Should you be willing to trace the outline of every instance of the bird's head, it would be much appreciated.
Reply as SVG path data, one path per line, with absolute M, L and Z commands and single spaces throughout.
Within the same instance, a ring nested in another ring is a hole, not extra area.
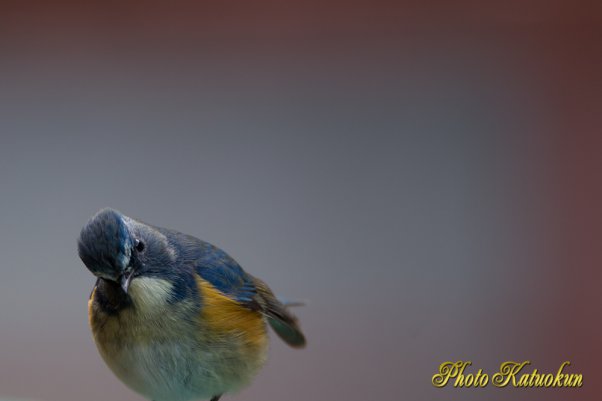
M 164 252 L 168 246 L 163 236 L 152 227 L 128 217 L 113 209 L 105 208 L 94 215 L 81 230 L 78 241 L 78 250 L 80 258 L 89 270 L 97 277 L 119 283 L 123 289 L 127 293 L 131 280 L 152 270 L 153 261 L 160 262 L 161 256 L 170 252 Z

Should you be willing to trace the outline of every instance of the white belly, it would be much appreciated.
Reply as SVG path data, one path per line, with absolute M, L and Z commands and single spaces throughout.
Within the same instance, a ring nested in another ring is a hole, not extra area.
M 240 372 L 239 378 L 224 376 L 220 365 L 219 355 L 204 354 L 205 358 L 197 358 L 193 345 L 181 342 L 149 345 L 129 345 L 113 356 L 109 356 L 105 353 L 101 353 L 107 364 L 120 379 L 133 390 L 154 401 L 186 401 L 210 398 L 228 391 L 235 391 L 247 383 L 246 376 L 250 379 L 255 372 Z
M 142 297 L 136 297 L 137 307 L 127 308 L 115 315 L 108 315 L 91 307 L 91 320 L 95 342 L 103 359 L 119 379 L 132 389 L 152 401 L 187 401 L 207 399 L 228 392 L 237 391 L 249 383 L 263 365 L 266 359 L 267 341 L 258 347 L 250 348 L 240 341 L 240 336 L 216 336 L 205 332 L 204 328 L 182 317 L 184 305 L 180 304 L 176 308 L 158 300 L 159 290 L 144 294 L 153 294 L 153 298 L 148 298 L 142 303 Z M 134 279 L 131 288 L 136 296 L 136 288 L 146 283 L 141 280 L 137 286 Z

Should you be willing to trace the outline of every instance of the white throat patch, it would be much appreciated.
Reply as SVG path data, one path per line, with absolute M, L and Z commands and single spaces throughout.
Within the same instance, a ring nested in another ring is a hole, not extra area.
M 135 277 L 132 281 L 130 286 L 128 292 L 137 309 L 144 314 L 151 314 L 159 312 L 164 309 L 168 302 L 168 300 L 171 296 L 171 292 L 173 288 L 173 284 L 166 280 L 158 278 L 148 277 Z

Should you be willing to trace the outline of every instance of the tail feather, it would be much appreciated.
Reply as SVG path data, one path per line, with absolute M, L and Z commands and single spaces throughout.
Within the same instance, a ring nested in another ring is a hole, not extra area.
M 284 306 L 288 308 L 293 307 L 297 307 L 306 306 L 308 302 L 307 301 L 299 300 L 290 300 L 278 297 L 278 299 Z
M 306 344 L 306 340 L 303 334 L 295 321 L 292 325 L 271 317 L 268 320 L 269 324 L 279 337 L 289 345 L 295 348 L 303 348 Z
M 268 322 L 277 335 L 285 342 L 292 347 L 297 348 L 303 348 L 306 344 L 306 340 L 304 335 L 300 328 L 297 318 L 287 309 L 287 306 L 299 306 L 304 304 L 297 302 L 283 303 L 277 299 L 267 285 L 260 280 L 255 278 L 254 280 L 259 296 L 258 302 L 261 306 L 262 311 L 268 319 Z

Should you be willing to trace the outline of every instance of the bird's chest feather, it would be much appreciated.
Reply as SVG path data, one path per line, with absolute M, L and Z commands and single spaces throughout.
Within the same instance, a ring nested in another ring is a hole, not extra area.
M 239 387 L 247 383 L 264 362 L 267 344 L 263 319 L 249 311 L 234 313 L 232 308 L 224 308 L 224 300 L 206 291 L 203 309 L 188 300 L 175 303 L 168 302 L 172 288 L 169 282 L 160 279 L 146 278 L 136 278 L 130 286 L 130 303 L 117 304 L 121 309 L 104 304 L 107 289 L 97 287 L 91 298 L 89 306 L 90 322 L 95 341 L 102 357 L 114 373 L 130 387 L 136 391 L 155 401 L 184 401 L 200 398 L 207 398 Z

